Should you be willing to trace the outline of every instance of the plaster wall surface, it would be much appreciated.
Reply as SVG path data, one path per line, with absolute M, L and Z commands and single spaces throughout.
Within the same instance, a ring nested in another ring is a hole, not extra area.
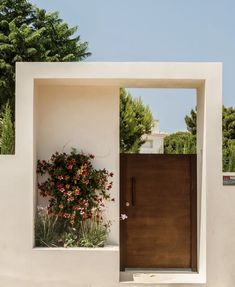
M 221 65 L 217 63 L 68 63 L 23 63 L 17 65 L 16 102 L 16 156 L 0 156 L 0 231 L 0 286 L 7 287 L 70 287 L 135 286 L 142 286 L 133 282 L 119 284 L 119 247 L 107 247 L 102 250 L 64 249 L 39 250 L 33 248 L 33 218 L 35 199 L 33 188 L 35 184 L 35 164 L 37 157 L 46 157 L 57 148 L 73 146 L 86 149 L 93 149 L 97 159 L 96 166 L 103 165 L 117 174 L 119 153 L 118 148 L 118 90 L 120 86 L 135 87 L 184 87 L 197 88 L 199 99 L 204 94 L 203 111 L 203 121 L 198 123 L 201 127 L 200 147 L 198 151 L 204 162 L 201 167 L 203 171 L 203 189 L 207 192 L 202 194 L 204 215 L 199 220 L 206 223 L 200 232 L 206 235 L 206 247 L 201 240 L 206 255 L 206 282 L 198 285 L 196 277 L 193 285 L 189 284 L 186 277 L 177 274 L 178 286 L 229 287 L 235 287 L 235 213 L 234 209 L 235 195 L 235 187 L 222 187 L 221 118 Z M 160 273 L 166 284 L 150 284 L 147 286 L 175 286 L 167 282 L 177 282 L 171 277 Z M 110 240 L 115 244 L 118 243 L 118 231 L 114 223 Z M 118 200 L 112 207 L 111 216 L 116 217 L 118 210 Z M 77 127 L 82 136 L 71 134 L 71 130 Z M 70 117 L 72 124 L 68 130 L 64 124 Z M 50 81 L 49 87 L 44 87 L 40 81 Z M 116 179 L 114 193 L 118 193 L 118 176 Z M 88 112 L 88 121 L 85 127 L 82 123 Z M 62 104 L 67 109 L 66 113 L 61 115 Z M 53 108 L 53 113 L 62 116 L 56 119 L 50 112 Z M 35 79 L 39 85 L 36 90 Z M 94 86 L 89 88 L 77 86 Z M 80 113 L 71 114 L 75 110 Z M 95 127 L 94 120 L 98 123 Z M 57 102 L 60 97 L 61 103 Z
M 26 111 L 21 113 L 20 117 L 24 123 L 26 129 L 27 124 L 35 126 L 35 130 L 29 137 L 24 138 L 24 142 L 14 156 L 0 156 L 0 189 L 2 196 L 0 203 L 0 211 L 1 217 L 0 222 L 1 230 L 6 236 L 0 236 L 0 287 L 29 286 L 62 286 L 92 286 L 97 284 L 106 286 L 119 281 L 119 251 L 118 246 L 119 236 L 118 232 L 119 220 L 119 201 L 118 197 L 119 189 L 118 177 L 119 171 L 119 113 L 119 87 L 99 87 L 47 86 L 45 87 L 35 87 L 35 97 L 25 95 L 24 100 Z M 107 217 L 113 221 L 109 241 L 112 246 L 91 249 L 81 248 L 64 249 L 60 248 L 34 248 L 33 216 L 37 202 L 37 191 L 35 187 L 35 167 L 37 159 L 48 159 L 54 151 L 70 151 L 71 146 L 95 155 L 94 164 L 96 168 L 105 168 L 115 173 L 112 195 L 115 199 L 107 211 Z M 28 106 L 35 107 L 34 113 L 35 117 L 28 119 Z M 34 146 L 34 150 L 29 147 Z
M 39 86 L 37 89 L 35 105 L 36 109 L 36 124 L 37 128 L 36 143 L 37 159 L 43 159 L 48 160 L 55 151 L 64 152 L 70 152 L 72 147 L 85 153 L 91 153 L 95 155 L 94 164 L 95 168 L 101 169 L 105 168 L 109 171 L 114 173 L 113 181 L 114 183 L 111 191 L 111 195 L 116 201 L 109 204 L 108 213 L 107 217 L 112 221 L 110 240 L 110 244 L 118 244 L 119 240 L 118 230 L 119 226 L 119 131 L 119 90 L 117 87 L 62 86 L 58 85 L 56 86 Z M 39 196 L 38 203 L 43 204 L 43 199 Z

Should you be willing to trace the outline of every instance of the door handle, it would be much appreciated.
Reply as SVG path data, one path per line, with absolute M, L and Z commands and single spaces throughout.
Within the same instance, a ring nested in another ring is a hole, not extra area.
M 135 206 L 136 202 L 136 182 L 135 177 L 131 177 L 131 202 L 132 206 Z

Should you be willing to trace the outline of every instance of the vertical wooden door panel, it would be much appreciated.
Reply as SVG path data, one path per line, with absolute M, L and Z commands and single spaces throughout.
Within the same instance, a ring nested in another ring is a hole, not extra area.
M 129 216 L 125 222 L 121 222 L 121 236 L 120 240 L 121 250 L 121 269 L 128 268 L 189 268 L 195 270 L 196 266 L 196 244 L 195 240 L 196 236 L 196 211 L 195 207 L 196 203 L 196 156 L 192 155 L 166 155 L 126 154 L 121 156 L 121 213 L 125 213 Z

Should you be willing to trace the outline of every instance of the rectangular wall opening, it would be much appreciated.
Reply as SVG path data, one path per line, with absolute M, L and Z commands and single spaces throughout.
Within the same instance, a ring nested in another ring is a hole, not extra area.
M 118 204 L 111 199 L 118 201 L 117 187 L 118 181 L 118 163 L 116 155 L 118 151 L 118 134 L 110 135 L 110 130 L 114 130 L 118 125 L 118 102 L 116 96 L 116 87 L 81 85 L 75 83 L 71 85 L 55 84 L 36 84 L 35 101 L 35 165 L 41 169 L 35 174 L 34 212 L 36 216 L 35 221 L 34 247 L 55 249 L 62 248 L 87 248 L 93 250 L 97 247 L 114 250 L 118 243 Z M 49 163 L 53 163 L 52 158 L 58 155 L 65 158 L 53 166 L 53 170 L 48 170 L 42 177 L 39 171 Z M 99 222 L 97 239 L 92 240 L 88 230 L 95 229 L 94 222 Z M 47 237 L 40 226 L 44 223 L 49 233 Z M 81 156 L 71 157 L 73 149 Z M 108 181 L 101 186 L 98 177 Z M 109 198 L 102 197 L 100 190 L 110 196 Z M 55 186 L 54 190 L 47 184 Z M 110 227 L 105 226 L 111 221 Z M 112 185 L 109 189 L 108 184 Z
M 197 157 L 197 119 L 196 115 L 197 93 L 195 89 L 128 89 L 120 89 L 120 209 L 121 215 L 127 218 L 120 223 L 120 261 L 121 281 L 134 281 L 143 279 L 148 274 L 167 272 L 198 272 L 198 252 L 197 248 L 198 236 L 198 189 L 199 191 L 197 172 L 199 157 Z

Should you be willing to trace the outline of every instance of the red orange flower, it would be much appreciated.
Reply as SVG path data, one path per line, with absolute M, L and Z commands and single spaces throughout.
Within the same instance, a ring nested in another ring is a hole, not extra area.
M 73 151 L 70 153 L 53 153 L 49 161 L 38 161 L 37 172 L 40 175 L 48 174 L 46 181 L 42 182 L 44 178 L 40 179 L 40 184 L 38 184 L 38 188 L 42 196 L 49 197 L 50 211 L 54 214 L 69 220 L 70 224 L 83 220 L 92 216 L 92 210 L 97 210 L 97 212 L 103 212 L 104 208 L 104 203 L 106 200 L 110 200 L 110 190 L 112 186 L 112 182 L 109 182 L 109 177 L 113 177 L 113 172 L 109 173 L 106 169 L 98 170 L 94 168 L 91 161 L 95 156 L 91 154 L 87 155 Z

